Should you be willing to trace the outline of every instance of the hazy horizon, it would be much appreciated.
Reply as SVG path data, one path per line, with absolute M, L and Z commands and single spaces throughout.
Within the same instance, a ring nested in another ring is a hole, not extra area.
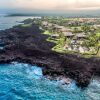
M 5 15 L 5 13 L 10 14 L 16 13 L 29 14 L 35 14 L 33 13 L 40 14 L 38 13 L 45 14 L 67 14 L 71 15 L 75 14 L 78 15 L 76 14 L 81 15 L 79 14 L 84 15 L 93 15 L 95 16 L 100 15 L 100 0 L 94 0 L 96 1 L 92 0 L 49 0 L 51 1 L 47 0 L 49 1 L 45 0 L 4 0 L 0 1 L 0 13 L 4 13 Z

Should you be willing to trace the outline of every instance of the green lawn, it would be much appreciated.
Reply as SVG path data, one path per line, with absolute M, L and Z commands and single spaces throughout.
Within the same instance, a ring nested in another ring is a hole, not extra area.
M 29 27 L 33 24 L 22 24 L 22 27 Z
M 42 34 L 50 35 L 50 37 L 53 33 L 47 30 L 44 30 L 46 31 Z
M 31 26 L 33 24 L 20 24 L 16 26 L 19 27 L 25 27 L 26 28 Z
M 81 53 L 74 51 L 65 50 L 63 47 L 64 47 L 64 37 L 54 38 L 51 37 L 51 36 L 53 33 L 47 30 L 44 30 L 46 31 L 42 34 L 45 34 L 49 36 L 49 39 L 48 37 L 47 41 L 55 43 L 55 45 L 52 49 L 52 50 L 60 53 L 73 54 L 79 54 L 83 57 L 87 58 L 94 57 L 100 57 L 100 50 L 97 56 L 96 53 L 93 52 Z M 81 28 L 79 27 L 78 27 L 79 29 Z M 96 34 L 99 35 L 100 35 L 100 34 Z M 72 28 L 74 28 L 73 26 Z M 66 42 L 68 42 L 67 40 Z

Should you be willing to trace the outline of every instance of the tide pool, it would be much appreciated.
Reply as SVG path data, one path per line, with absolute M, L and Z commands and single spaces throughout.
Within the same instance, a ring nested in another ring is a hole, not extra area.
M 74 80 L 71 84 L 67 85 L 62 85 L 62 82 L 60 81 L 54 81 L 56 80 L 51 81 L 43 76 L 42 70 L 41 68 L 37 66 L 33 66 L 28 64 L 22 63 L 12 62 L 14 63 L 8 64 L 1 64 L 0 67 L 0 100 L 100 100 L 100 82 L 95 79 L 93 80 L 89 86 L 84 90 L 82 90 L 76 86 Z

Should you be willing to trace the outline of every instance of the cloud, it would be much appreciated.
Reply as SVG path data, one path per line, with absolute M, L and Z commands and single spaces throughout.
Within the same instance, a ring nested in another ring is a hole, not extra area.
M 100 9 L 100 0 L 67 0 L 66 3 L 65 3 L 62 5 L 60 4 L 56 6 L 56 9 L 69 10 L 87 10 Z
M 2 0 L 2 1 L 0 0 L 0 7 L 4 7 L 15 8 L 19 8 L 34 9 L 49 10 L 73 10 L 88 9 L 99 9 L 100 7 L 100 0 Z

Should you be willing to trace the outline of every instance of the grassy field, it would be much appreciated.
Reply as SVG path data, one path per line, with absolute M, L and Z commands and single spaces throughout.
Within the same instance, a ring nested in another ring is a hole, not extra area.
M 49 36 L 49 39 L 48 37 L 47 41 L 55 43 L 55 45 L 52 49 L 52 50 L 60 53 L 71 54 L 79 54 L 83 57 L 87 58 L 94 57 L 100 57 L 100 49 L 97 55 L 95 55 L 97 54 L 93 52 L 81 53 L 74 51 L 70 51 L 66 49 L 66 50 L 62 47 L 64 47 L 63 40 L 64 39 L 60 37 L 58 38 L 53 38 L 50 36 L 54 33 L 52 33 L 47 30 L 42 34 L 45 34 Z M 80 27 L 79 26 L 79 28 L 80 28 Z M 68 41 L 67 40 L 67 42 L 68 42 Z
M 53 33 L 47 30 L 45 30 L 43 34 L 51 36 Z

